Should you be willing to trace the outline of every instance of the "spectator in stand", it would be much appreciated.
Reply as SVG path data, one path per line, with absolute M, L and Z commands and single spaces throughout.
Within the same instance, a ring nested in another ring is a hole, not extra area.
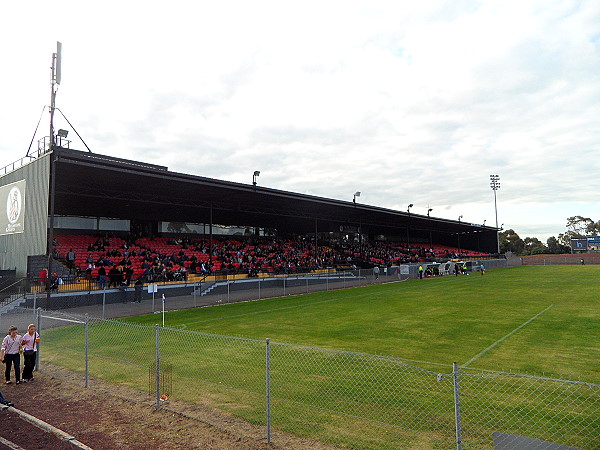
M 134 271 L 133 266 L 132 268 L 131 263 L 129 263 L 123 270 L 123 271 L 125 278 L 125 282 L 126 286 L 130 286 L 132 277 L 133 277 Z
M 67 267 L 70 269 L 74 268 L 76 256 L 72 248 L 71 248 L 67 254 L 66 257 Z
M 48 270 L 47 268 L 43 268 L 39 273 L 38 278 L 38 280 L 40 287 L 45 287 L 48 279 Z
M 203 262 L 201 265 L 201 270 L 203 275 L 208 275 L 209 273 L 209 271 L 206 264 Z
M 101 264 L 98 270 L 98 276 L 100 289 L 104 289 L 106 285 L 107 277 L 106 268 L 102 265 Z
M 93 271 L 95 268 L 95 266 L 92 261 L 91 263 L 88 263 L 86 270 L 86 278 L 87 280 L 91 280 Z
M 120 271 L 118 266 L 113 266 L 109 271 L 108 275 L 109 277 L 109 282 L 108 287 L 110 288 L 111 286 L 118 287 L 120 286 L 122 279 L 122 272 Z

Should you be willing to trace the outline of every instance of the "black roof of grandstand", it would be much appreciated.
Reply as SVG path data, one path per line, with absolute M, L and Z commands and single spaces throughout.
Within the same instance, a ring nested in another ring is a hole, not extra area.
M 315 221 L 319 231 L 334 231 L 345 225 L 366 227 L 381 233 L 389 233 L 408 226 L 415 229 L 449 233 L 480 231 L 495 233 L 495 229 L 467 223 L 436 218 L 373 206 L 274 189 L 250 184 L 237 183 L 170 171 L 164 166 L 106 156 L 95 153 L 58 148 L 54 150 L 56 155 L 55 214 L 66 215 L 203 223 L 215 223 L 226 225 L 247 225 L 282 229 L 291 232 L 306 233 L 315 232 Z

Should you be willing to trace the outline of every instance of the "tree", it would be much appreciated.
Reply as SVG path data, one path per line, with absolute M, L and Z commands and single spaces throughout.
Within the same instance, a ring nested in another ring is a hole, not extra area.
M 537 254 L 548 253 L 548 247 L 542 242 L 537 238 L 526 237 L 523 242 L 524 242 L 525 254 L 532 255 Z
M 579 238 L 583 238 L 592 231 L 593 232 L 597 224 L 591 218 L 585 218 L 582 216 L 575 216 L 567 218 L 567 232 L 559 234 L 559 240 L 561 244 L 570 248 L 571 244 L 571 239 Z
M 549 253 L 553 254 L 557 254 L 570 253 L 570 246 L 566 246 L 560 243 L 559 238 L 558 240 L 555 236 L 551 236 L 551 237 L 547 239 L 547 245 Z
M 596 222 L 590 221 L 592 222 L 587 225 L 586 231 L 588 235 L 599 235 L 600 233 L 600 220 Z
M 524 251 L 525 243 L 513 229 L 509 229 L 500 233 L 499 235 L 500 249 L 501 253 L 511 252 L 515 254 L 520 254 Z

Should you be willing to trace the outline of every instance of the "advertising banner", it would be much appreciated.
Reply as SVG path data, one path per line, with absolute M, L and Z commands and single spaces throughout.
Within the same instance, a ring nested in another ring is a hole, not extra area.
M 591 237 L 587 237 L 587 245 L 588 251 L 600 251 L 600 236 L 589 236 Z
M 26 181 L 23 180 L 0 187 L 0 235 L 5 235 L 25 232 L 24 231 L 25 207 L 25 193 Z
M 588 242 L 586 238 L 580 238 L 576 239 L 571 239 L 571 247 L 574 252 L 586 252 L 587 248 Z

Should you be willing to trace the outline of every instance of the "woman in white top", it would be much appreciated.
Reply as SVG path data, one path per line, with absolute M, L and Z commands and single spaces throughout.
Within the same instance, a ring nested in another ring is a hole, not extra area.
M 16 384 L 20 384 L 20 352 L 22 340 L 22 336 L 17 334 L 18 330 L 16 326 L 12 326 L 8 328 L 8 333 L 5 337 L 2 343 L 0 358 L 6 365 L 5 374 L 6 384 L 12 384 L 10 377 L 11 367 L 14 363 Z
M 39 335 L 36 331 L 36 327 L 33 323 L 28 326 L 28 332 L 22 337 L 22 346 L 24 361 L 23 377 L 22 382 L 34 381 L 33 372 L 36 362 L 37 346 L 40 341 Z

